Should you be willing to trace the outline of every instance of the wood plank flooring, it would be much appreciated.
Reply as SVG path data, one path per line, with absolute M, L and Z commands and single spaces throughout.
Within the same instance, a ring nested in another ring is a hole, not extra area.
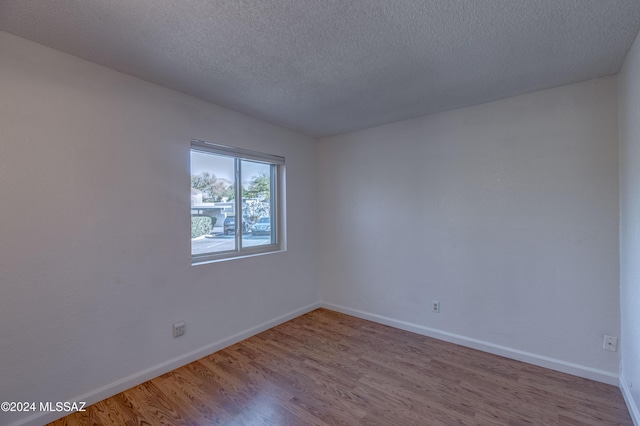
M 93 405 L 85 412 L 72 414 L 51 424 L 57 426 L 68 425 L 409 425 L 633 425 L 618 388 L 455 345 L 323 309 L 319 309 Z

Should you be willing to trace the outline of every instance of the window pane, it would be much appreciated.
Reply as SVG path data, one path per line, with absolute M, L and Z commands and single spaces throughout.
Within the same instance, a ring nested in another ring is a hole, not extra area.
M 241 160 L 242 192 L 242 216 L 244 223 L 242 237 L 242 247 L 245 248 L 272 244 L 276 244 L 275 224 L 271 221 L 273 216 L 275 203 L 273 191 L 275 175 L 275 166 L 268 164 L 253 161 Z
M 196 151 L 191 150 L 191 237 L 192 255 L 198 255 L 236 250 L 235 227 L 235 188 L 234 184 L 235 168 L 235 160 L 230 157 Z

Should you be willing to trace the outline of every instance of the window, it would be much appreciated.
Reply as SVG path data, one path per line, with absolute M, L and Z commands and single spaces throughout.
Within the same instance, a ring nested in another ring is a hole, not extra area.
M 191 246 L 192 264 L 215 260 L 276 251 L 281 250 L 282 226 L 281 209 L 282 181 L 284 161 L 282 157 L 193 140 L 191 144 Z

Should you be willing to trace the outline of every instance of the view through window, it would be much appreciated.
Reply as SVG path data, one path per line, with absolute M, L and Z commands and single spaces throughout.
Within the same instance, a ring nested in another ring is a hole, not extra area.
M 278 227 L 279 223 L 277 197 L 280 190 L 280 169 L 284 164 L 284 158 L 265 154 L 196 141 L 192 141 L 191 158 L 191 250 L 193 263 L 221 258 L 225 258 L 254 253 L 279 250 Z

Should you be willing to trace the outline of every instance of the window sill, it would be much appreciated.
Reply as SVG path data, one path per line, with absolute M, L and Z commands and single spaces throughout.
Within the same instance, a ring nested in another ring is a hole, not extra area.
M 272 254 L 282 253 L 288 251 L 283 248 L 274 248 L 276 249 L 263 250 L 257 251 L 245 252 L 241 254 L 234 253 L 230 253 L 217 255 L 205 256 L 194 258 L 192 256 L 192 261 L 191 265 L 194 266 L 227 261 L 238 259 L 242 259 Z

